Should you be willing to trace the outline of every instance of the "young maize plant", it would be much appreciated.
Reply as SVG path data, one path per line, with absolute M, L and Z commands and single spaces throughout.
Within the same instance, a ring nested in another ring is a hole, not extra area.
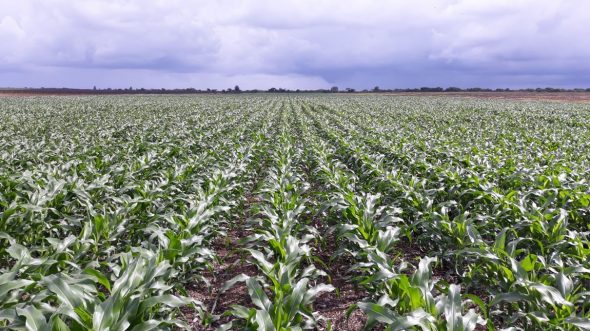
M 463 316 L 464 307 L 472 302 L 461 300 L 459 287 L 452 284 L 446 292 L 450 295 L 442 293 L 434 299 L 434 283 L 431 279 L 430 263 L 436 259 L 423 259 L 411 280 L 404 272 L 408 267 L 407 262 L 397 263 L 387 254 L 393 251 L 401 229 L 397 225 L 403 225 L 403 220 L 397 217 L 398 208 L 393 208 L 386 212 L 386 206 L 377 207 L 381 196 L 361 192 L 359 196 L 354 190 L 355 186 L 338 179 L 344 177 L 345 166 L 335 167 L 328 154 L 322 147 L 316 147 L 318 168 L 324 181 L 335 190 L 330 201 L 326 205 L 326 209 L 339 212 L 345 221 L 336 226 L 340 238 L 345 238 L 357 247 L 347 250 L 360 262 L 352 268 L 362 273 L 354 280 L 360 284 L 371 288 L 380 299 L 376 302 L 362 302 L 350 308 L 360 307 L 368 316 L 365 329 L 374 328 L 378 321 L 392 330 L 404 329 L 417 326 L 426 329 L 449 328 L 455 330 L 474 330 L 477 324 L 485 325 L 485 321 L 472 308 Z
M 348 328 L 334 316 L 335 304 L 368 330 L 590 330 L 590 109 L 586 104 L 383 95 L 238 94 L 234 95 L 147 96 L 4 97 L 0 99 L 0 330 L 147 330 L 212 329 L 281 330 Z M 231 306 L 224 295 L 245 288 L 249 295 Z M 352 300 L 338 290 L 352 287 L 356 295 Z M 248 271 L 232 268 L 243 263 Z
M 457 250 L 460 254 L 472 251 L 479 252 L 479 256 L 492 263 L 491 269 L 504 271 L 501 277 L 490 278 L 491 272 L 486 272 L 476 268 L 481 277 L 480 282 L 489 288 L 495 288 L 489 283 L 490 279 L 500 280 L 508 278 L 507 284 L 513 286 L 519 284 L 513 275 L 519 275 L 523 278 L 532 279 L 522 274 L 521 264 L 527 270 L 535 269 L 542 274 L 546 274 L 548 270 L 563 269 L 561 259 L 553 252 L 552 256 L 542 257 L 543 247 L 565 245 L 557 251 L 567 250 L 564 239 L 568 238 L 572 242 L 579 242 L 579 247 L 583 247 L 584 239 L 580 241 L 577 233 L 567 229 L 567 219 L 572 216 L 579 219 L 581 216 L 578 209 L 567 212 L 563 209 L 552 209 L 546 207 L 556 202 L 554 190 L 537 189 L 529 196 L 535 199 L 534 205 L 525 206 L 527 200 L 521 199 L 512 204 L 507 204 L 499 192 L 483 193 L 494 200 L 493 210 L 506 206 L 506 213 L 511 213 L 517 218 L 524 218 L 522 211 L 527 210 L 525 218 L 531 218 L 534 214 L 536 222 L 531 224 L 534 228 L 528 228 L 526 219 L 511 227 L 517 230 L 516 236 L 520 238 L 511 250 L 514 259 L 522 258 L 520 263 L 515 260 L 489 259 L 494 253 L 483 241 L 480 233 L 488 224 L 480 222 L 487 219 L 482 216 L 475 218 L 469 216 L 469 212 L 481 212 L 482 207 L 486 206 L 485 200 L 475 205 L 472 200 L 464 200 L 465 208 L 461 205 L 463 197 L 457 195 L 457 201 L 449 201 L 448 205 L 453 208 L 466 211 L 450 219 L 447 204 L 443 202 L 440 214 L 434 211 L 424 213 L 425 221 L 419 222 L 429 227 L 423 231 L 430 240 L 437 231 L 440 242 L 439 247 Z M 563 289 L 570 287 L 563 284 L 569 284 L 563 273 L 556 275 L 554 271 L 538 279 L 536 284 L 532 283 L 519 289 L 528 293 L 532 292 L 547 304 L 561 306 L 561 309 L 552 306 L 551 310 L 557 310 L 555 314 L 542 314 L 534 312 L 513 316 L 509 322 L 520 322 L 533 328 L 546 326 L 545 322 L 558 326 L 570 324 L 581 325 L 582 321 L 571 308 L 573 304 L 560 299 L 570 293 Z M 461 191 L 465 185 L 465 191 L 475 192 L 479 188 L 489 192 L 491 184 L 483 183 L 481 179 L 464 180 L 457 175 L 450 174 L 446 177 L 454 177 L 451 185 L 442 172 L 437 175 L 445 186 L 454 185 L 454 190 Z M 514 290 L 504 286 L 499 288 L 492 294 L 498 298 L 490 303 L 496 304 L 499 302 L 515 300 L 522 301 L 504 292 Z M 553 183 L 560 186 L 565 177 L 563 175 L 558 178 L 554 177 Z M 531 246 L 529 240 L 522 240 L 532 235 L 536 243 Z M 544 261 L 555 261 L 557 265 L 548 267 Z M 581 265 L 581 269 L 574 267 L 573 270 L 584 273 L 586 268 Z M 545 191 L 553 197 L 547 201 L 544 197 Z M 537 203 L 545 206 L 545 210 L 536 207 Z M 525 246 L 525 249 L 516 250 L 517 245 Z M 531 309 L 521 305 L 520 311 Z M 445 192 L 447 200 L 452 192 Z M 431 200 L 435 201 L 441 199 L 436 196 Z M 579 265 L 576 261 L 571 261 L 574 266 Z M 461 251 L 460 247 L 471 247 Z M 543 185 L 547 186 L 549 182 L 545 180 Z M 570 203 L 566 198 L 562 203 Z M 492 214 L 495 212 L 491 210 L 486 213 Z M 577 248 L 575 254 L 580 254 Z M 557 288 L 562 288 L 558 293 Z M 505 315 L 505 310 L 500 313 Z
M 332 285 L 318 284 L 314 280 L 327 275 L 313 265 L 312 248 L 307 244 L 318 235 L 312 227 L 300 223 L 299 217 L 304 212 L 306 200 L 303 196 L 308 186 L 304 179 L 295 173 L 296 159 L 300 158 L 288 136 L 283 132 L 277 149 L 273 153 L 274 167 L 270 169 L 260 191 L 260 204 L 256 207 L 258 217 L 250 221 L 254 234 L 247 238 L 248 248 L 252 261 L 262 273 L 262 277 L 249 277 L 245 275 L 238 275 L 224 286 L 225 291 L 239 281 L 245 281 L 252 301 L 256 308 L 248 308 L 235 305 L 230 313 L 245 322 L 235 321 L 220 328 L 225 329 L 239 325 L 242 329 L 263 330 L 291 330 L 315 328 L 320 317 L 312 308 L 313 301 L 320 293 L 333 290 Z M 265 288 L 269 289 L 271 296 L 266 295 Z
M 212 268 L 212 263 L 215 258 L 214 252 L 209 248 L 216 237 L 224 234 L 222 227 L 223 220 L 222 215 L 228 213 L 235 205 L 233 201 L 233 194 L 240 186 L 240 180 L 247 177 L 246 173 L 253 157 L 254 152 L 260 141 L 256 140 L 247 148 L 239 150 L 240 156 L 217 169 L 205 181 L 204 189 L 198 187 L 197 201 L 191 201 L 184 215 L 168 215 L 166 219 L 167 223 L 162 225 L 153 224 L 145 228 L 146 233 L 153 239 L 157 238 L 158 246 L 153 248 L 162 251 L 164 258 L 176 269 L 181 271 L 180 276 L 191 276 L 186 279 L 180 279 L 184 284 L 193 281 L 195 276 L 197 280 L 207 283 L 207 279 L 198 274 L 194 275 L 194 271 Z
M 1 276 L 3 283 L 0 297 L 3 307 L 0 311 L 3 320 L 7 322 L 6 327 L 13 330 L 127 330 L 164 329 L 170 327 L 186 327 L 186 323 L 172 317 L 179 306 L 191 305 L 200 310 L 200 302 L 173 294 L 173 285 L 167 285 L 174 273 L 167 261 L 162 261 L 151 251 L 138 249 L 133 252 L 121 254 L 117 259 L 103 263 L 114 272 L 111 280 L 98 270 L 89 268 L 72 273 L 60 272 L 52 273 L 48 272 L 59 263 L 57 259 L 67 250 L 67 244 L 63 245 L 45 258 L 34 258 L 28 249 L 14 242 L 9 250 L 10 256 L 16 260 L 12 269 Z

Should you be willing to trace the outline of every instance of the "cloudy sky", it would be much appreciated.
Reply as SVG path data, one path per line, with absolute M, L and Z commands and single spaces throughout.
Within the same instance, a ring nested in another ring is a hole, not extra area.
M 399 0 L 310 0 L 225 0 L 192 1 L 188 0 L 22 0 L 18 1 L 0 0 L 0 87 L 87 87 L 204 88 L 228 88 L 237 84 L 243 88 L 325 88 L 334 85 L 359 89 L 377 86 L 384 88 L 431 86 L 488 87 L 590 87 L 590 0 Z

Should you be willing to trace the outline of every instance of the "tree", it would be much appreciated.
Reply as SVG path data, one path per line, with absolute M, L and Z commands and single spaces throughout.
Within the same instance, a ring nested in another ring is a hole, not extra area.
M 234 88 L 235 93 L 236 92 L 240 92 L 241 91 L 238 85 L 237 84 Z
M 337 93 L 339 90 L 337 86 L 333 86 L 332 88 L 331 86 L 330 92 Z

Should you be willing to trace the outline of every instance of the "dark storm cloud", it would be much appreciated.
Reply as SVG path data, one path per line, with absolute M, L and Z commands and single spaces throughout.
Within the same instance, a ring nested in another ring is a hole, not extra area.
M 0 6 L 0 86 L 34 86 L 171 87 L 226 88 L 238 84 L 244 88 L 317 88 L 335 85 L 358 88 L 385 87 L 442 86 L 523 87 L 528 86 L 590 86 L 590 43 L 584 42 L 590 31 L 590 3 L 584 0 L 560 1 L 480 1 L 458 0 L 420 1 L 221 1 L 146 1 L 132 0 L 106 1 L 25 0 Z

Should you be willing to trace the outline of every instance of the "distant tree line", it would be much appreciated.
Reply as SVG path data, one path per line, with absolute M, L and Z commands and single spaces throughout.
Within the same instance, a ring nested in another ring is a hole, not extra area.
M 494 89 L 474 87 L 469 88 L 449 87 L 445 88 L 439 87 L 432 87 L 383 89 L 376 86 L 370 89 L 357 90 L 353 88 L 348 88 L 340 89 L 336 86 L 326 89 L 298 89 L 294 90 L 282 88 L 272 88 L 265 90 L 260 89 L 242 90 L 237 84 L 235 87 L 224 89 L 197 89 L 193 88 L 177 89 L 164 89 L 166 88 L 155 89 L 135 88 L 131 87 L 123 89 L 103 88 L 98 88 L 95 86 L 91 89 L 59 88 L 0 88 L 0 93 L 46 94 L 150 94 L 228 94 L 251 93 L 386 93 L 405 92 L 426 93 L 439 92 L 443 93 L 448 92 L 590 92 L 590 88 L 582 88 L 568 89 L 547 87 L 543 88 L 532 88 L 520 89 L 498 88 Z

